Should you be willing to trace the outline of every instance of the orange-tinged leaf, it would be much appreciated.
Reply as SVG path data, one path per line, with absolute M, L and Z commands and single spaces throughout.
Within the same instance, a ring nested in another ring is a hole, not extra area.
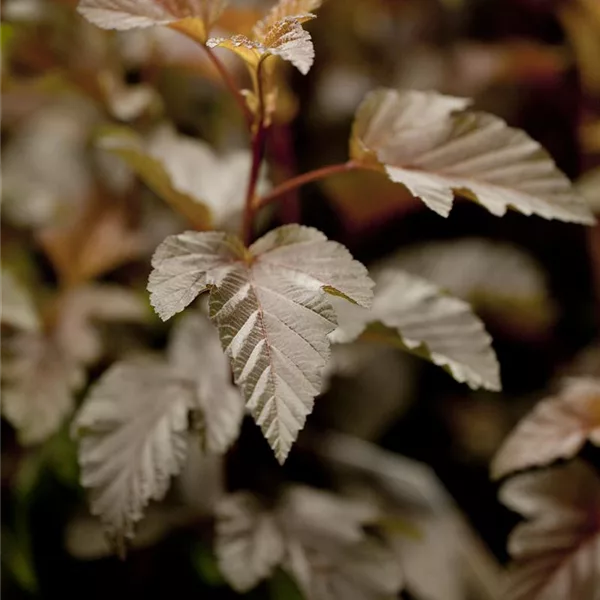
M 275 55 L 293 64 L 302 74 L 306 74 L 312 66 L 314 59 L 314 49 L 310 34 L 301 27 L 303 23 L 316 17 L 309 11 L 318 8 L 321 4 L 321 0 L 281 0 L 266 16 L 253 27 L 251 35 L 236 34 L 230 38 L 213 38 L 207 41 L 207 46 L 211 48 L 218 47 L 224 47 L 238 54 L 254 70 L 265 56 Z
M 316 17 L 311 13 L 321 7 L 322 0 L 280 0 L 280 2 L 272 8 L 262 20 L 256 23 L 253 29 L 255 38 L 261 41 L 265 39 L 270 28 L 286 18 L 293 18 L 301 24 Z
M 587 440 L 600 447 L 600 379 L 590 378 L 579 378 L 568 381 L 559 395 L 542 400 L 530 414 L 526 416 L 509 436 L 494 459 L 492 466 L 492 475 L 496 478 L 502 477 L 512 472 L 545 465 L 559 459 L 571 458 L 578 452 Z
M 76 222 L 61 226 L 46 227 L 37 233 L 38 240 L 62 279 L 71 283 L 88 281 L 112 270 L 138 256 L 141 250 L 141 239 L 129 225 L 126 212 L 123 206 L 93 199 L 84 214 Z

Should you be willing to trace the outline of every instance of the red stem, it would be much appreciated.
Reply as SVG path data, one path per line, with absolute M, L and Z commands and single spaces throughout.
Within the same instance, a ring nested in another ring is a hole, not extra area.
M 269 193 L 261 198 L 258 202 L 256 208 L 261 208 L 277 200 L 280 196 L 308 183 L 320 180 L 336 174 L 348 172 L 354 170 L 368 168 L 351 160 L 345 163 L 330 165 L 308 172 L 290 179 L 277 186 Z
M 260 169 L 264 155 L 267 131 L 264 124 L 264 104 L 261 62 L 258 66 L 256 75 L 257 81 L 257 93 L 259 105 L 258 119 L 252 140 L 252 161 L 246 196 L 245 206 L 242 229 L 242 235 L 244 243 L 248 246 L 252 239 L 253 229 L 253 221 L 256 208 L 254 198 L 259 177 Z
M 228 71 L 221 61 L 210 48 L 205 45 L 203 47 L 206 52 L 208 57 L 222 78 L 226 86 L 230 91 L 240 108 L 248 124 L 251 125 L 253 117 L 251 112 L 247 105 L 244 97 L 239 90 Z

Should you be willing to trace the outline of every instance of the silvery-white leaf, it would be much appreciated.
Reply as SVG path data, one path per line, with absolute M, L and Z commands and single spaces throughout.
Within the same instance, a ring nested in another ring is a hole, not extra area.
M 53 104 L 37 111 L 13 132 L 3 152 L 2 210 L 5 218 L 18 225 L 36 228 L 65 221 L 75 216 L 93 191 L 94 183 L 86 156 L 86 144 L 90 129 L 97 117 L 96 109 L 85 101 L 71 99 Z
M 26 286 L 10 270 L 3 267 L 1 274 L 1 292 L 2 296 L 1 315 L 1 322 L 21 330 L 33 332 L 38 330 L 40 326 L 40 320 L 30 293 Z
M 366 502 L 338 496 L 328 492 L 305 486 L 296 485 L 288 488 L 281 499 L 278 509 L 281 519 L 282 527 L 288 536 L 317 545 L 334 543 L 344 545 L 357 543 L 365 539 L 364 527 L 375 523 L 381 516 L 377 506 Z
M 491 468 L 493 477 L 498 478 L 515 471 L 533 467 L 546 465 L 556 460 L 572 458 L 588 440 L 600 447 L 600 378 L 589 378 L 575 378 L 566 380 L 559 394 L 542 400 L 529 414 L 524 417 L 505 441 L 495 457 Z
M 313 600 L 395 600 L 403 586 L 403 576 L 400 564 L 393 553 L 380 545 L 366 540 L 347 546 L 340 547 L 336 550 L 325 550 L 317 545 L 309 546 L 293 542 L 289 544 L 285 567 L 296 579 L 306 599 Z
M 599 517 L 600 497 L 600 480 L 594 469 L 579 461 L 544 470 L 515 476 L 504 484 L 500 492 L 500 498 L 508 507 L 522 514 L 528 521 L 517 526 L 509 538 L 509 551 L 514 561 L 509 571 L 505 597 L 511 600 L 562 600 L 566 598 L 581 600 L 597 600 L 600 592 L 600 521 Z
M 124 287 L 108 284 L 94 284 L 76 288 L 64 295 L 62 300 L 60 317 L 57 323 L 55 334 L 58 342 L 66 354 L 79 363 L 89 364 L 99 359 L 102 352 L 103 341 L 96 326 L 98 322 L 141 322 L 146 319 L 149 313 L 143 297 Z
M 200 20 L 204 29 L 208 29 L 219 17 L 226 3 L 226 0 L 80 0 L 78 11 L 89 21 L 102 28 L 122 30 L 172 24 L 187 18 L 196 18 Z
M 430 208 L 442 216 L 447 216 L 452 208 L 454 192 L 462 193 L 477 201 L 495 215 L 502 216 L 509 207 L 528 215 L 536 214 L 545 218 L 587 224 L 595 222 L 584 200 L 578 195 L 569 181 L 557 168 L 548 153 L 537 143 L 520 130 L 511 128 L 502 120 L 489 114 L 466 111 L 468 100 L 444 96 L 433 92 L 403 91 L 380 89 L 369 94 L 357 112 L 351 144 L 351 152 L 354 160 L 372 163 L 374 159 L 383 166 L 390 179 L 404 185 Z
M 240 385 L 248 407 L 273 449 L 279 461 L 283 462 L 313 406 L 313 398 L 320 393 L 323 369 L 329 357 L 329 334 L 337 324 L 335 311 L 331 303 L 331 295 L 342 296 L 364 306 L 370 304 L 372 283 L 364 267 L 353 259 L 343 246 L 327 240 L 324 235 L 312 228 L 292 225 L 273 230 L 246 249 L 238 238 L 228 234 L 212 232 L 189 232 L 167 238 L 158 248 L 153 258 L 148 288 L 151 293 L 151 302 L 161 317 L 167 319 L 187 306 L 200 293 L 210 288 L 210 317 L 218 328 L 223 348 L 231 360 L 236 381 Z
M 284 557 L 284 540 L 280 530 L 272 514 L 264 510 L 255 497 L 248 493 L 238 492 L 222 499 L 217 507 L 215 549 L 220 569 L 229 584 L 238 592 L 248 591 L 265 578 L 269 576 Z
M 2 366 L 2 411 L 5 416 L 17 430 L 20 442 L 24 444 L 34 444 L 42 442 L 57 431 L 74 407 L 74 394 L 85 383 L 85 374 L 78 363 L 68 356 L 54 339 L 41 334 L 22 332 L 5 342 L 5 353 Z
M 160 128 L 148 141 L 147 150 L 150 155 L 159 160 L 169 175 L 175 188 L 203 202 L 210 208 L 215 229 L 231 231 L 239 231 L 241 224 L 245 198 L 245 192 L 251 160 L 250 151 L 240 150 L 221 155 L 216 154 L 208 144 L 200 140 L 181 135 L 168 128 Z M 262 195 L 268 191 L 268 185 L 263 173 L 258 185 L 257 193 Z
M 188 413 L 192 400 L 193 390 L 172 375 L 171 368 L 151 361 L 146 363 L 118 363 L 111 367 L 93 387 L 75 419 L 72 432 L 79 438 L 79 459 L 82 485 L 90 490 L 91 512 L 100 517 L 109 535 L 120 544 L 127 538 L 133 538 L 135 524 L 142 518 L 144 509 L 150 500 L 161 500 L 169 486 L 171 477 L 179 472 L 185 459 L 187 443 Z
M 394 554 L 388 549 L 367 536 L 365 527 L 374 524 L 381 516 L 378 507 L 373 504 L 336 495 L 304 486 L 291 486 L 284 494 L 277 508 L 278 519 L 285 534 L 287 552 L 285 566 L 296 579 L 307 598 L 317 600 L 333 600 L 338 598 L 361 599 L 394 599 L 402 586 L 403 577 L 400 566 Z
M 503 303 L 507 306 L 502 317 L 509 318 L 512 310 L 530 307 L 527 314 L 538 313 L 552 314 L 553 310 L 547 283 L 540 265 L 530 256 L 515 246 L 481 238 L 464 238 L 450 241 L 429 242 L 405 249 L 384 262 L 386 266 L 393 266 L 429 280 L 456 296 L 469 302 L 475 306 L 482 305 L 491 309 L 501 308 Z
M 379 330 L 376 325 L 371 335 L 418 354 L 447 369 L 457 381 L 466 383 L 473 389 L 481 387 L 493 390 L 500 390 L 499 366 L 491 345 L 491 339 L 480 320 L 465 301 L 444 294 L 435 284 L 394 268 L 381 268 L 373 274 L 376 284 L 374 301 L 370 311 L 361 311 L 360 307 L 345 306 L 338 309 L 340 327 L 333 335 L 333 341 L 340 342 L 352 341 L 367 324 L 379 322 L 386 328 Z M 394 343 L 396 332 L 398 336 Z
M 238 437 L 244 413 L 244 402 L 237 387 L 232 384 L 229 362 L 223 352 L 216 328 L 204 314 L 190 312 L 183 316 L 174 328 L 168 350 L 169 360 L 174 372 L 195 387 L 196 392 L 192 412 L 194 427 L 201 437 L 201 445 L 207 452 L 219 454 L 225 452 Z

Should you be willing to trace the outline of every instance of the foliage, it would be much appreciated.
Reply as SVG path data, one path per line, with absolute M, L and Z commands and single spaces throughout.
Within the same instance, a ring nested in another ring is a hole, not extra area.
M 320 600 L 390 600 L 404 593 L 423 599 L 499 598 L 502 579 L 508 600 L 597 600 L 600 587 L 600 496 L 596 460 L 600 437 L 600 383 L 594 372 L 565 379 L 558 392 L 540 401 L 528 414 L 505 409 L 506 422 L 476 421 L 500 438 L 517 422 L 491 462 L 492 479 L 504 479 L 499 500 L 527 521 L 516 526 L 507 544 L 512 564 L 500 568 L 428 466 L 325 429 L 319 409 L 329 404 L 334 426 L 366 421 L 386 425 L 415 388 L 419 368 L 470 401 L 501 393 L 505 338 L 545 343 L 559 312 L 542 265 L 520 248 L 493 243 L 480 231 L 465 239 L 398 247 L 392 230 L 400 217 L 450 218 L 464 209 L 487 223 L 512 211 L 506 222 L 520 224 L 533 215 L 574 225 L 594 226 L 594 172 L 574 185 L 534 136 L 463 96 L 507 77 L 518 82 L 550 63 L 553 76 L 563 72 L 568 61 L 553 48 L 486 49 L 502 62 L 479 81 L 457 79 L 454 90 L 443 76 L 424 92 L 406 72 L 383 85 L 368 74 L 348 76 L 358 91 L 344 160 L 296 174 L 293 121 L 311 122 L 295 90 L 302 76 L 321 77 L 319 20 L 336 24 L 329 51 L 350 54 L 343 33 L 354 8 L 357 41 L 366 34 L 357 21 L 382 28 L 370 12 L 398 9 L 356 0 L 343 7 L 317 0 L 239 3 L 222 0 L 79 0 L 35 0 L 27 5 L 8 1 L 2 33 L 7 140 L 4 144 L 2 297 L 3 413 L 12 442 L 8 489 L 15 488 L 6 567 L 20 586 L 36 593 L 35 530 L 28 524 L 47 472 L 62 487 L 84 489 L 92 520 L 77 496 L 62 535 L 69 553 L 84 561 L 158 546 L 176 530 L 191 539 L 191 561 L 205 587 Z M 584 0 L 569 0 L 573 7 L 556 10 L 568 36 L 573 36 L 583 12 L 600 28 L 600 14 Z M 380 223 L 385 242 L 377 262 L 348 234 Z M 332 204 L 302 211 L 299 189 L 323 180 Z M 598 94 L 585 43 L 574 43 L 574 55 L 591 95 Z M 349 230 L 336 232 L 323 216 L 332 209 Z M 526 77 L 516 64 L 521 54 L 529 59 Z M 79 471 L 75 487 L 72 456 L 76 448 Z M 332 107 L 332 115 L 348 113 L 348 106 Z M 319 132 L 315 132 L 314 159 L 319 158 Z M 377 52 L 392 54 L 384 38 Z M 444 11 L 461 11 L 450 1 Z M 449 427 L 462 427 L 459 414 Z

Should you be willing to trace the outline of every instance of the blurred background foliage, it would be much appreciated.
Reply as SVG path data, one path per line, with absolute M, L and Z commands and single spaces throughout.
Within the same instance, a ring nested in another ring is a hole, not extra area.
M 142 135 L 167 121 L 179 132 L 203 139 L 221 151 L 242 148 L 247 144 L 240 116 L 204 54 L 191 42 L 170 29 L 116 33 L 96 29 L 76 14 L 76 0 L 4 0 L 2 11 L 2 184 L 3 351 L 7 354 L 3 371 L 26 374 L 43 427 L 15 430 L 9 422 L 25 422 L 2 399 L 8 420 L 2 420 L 2 593 L 6 599 L 32 598 L 235 597 L 218 572 L 202 521 L 190 524 L 180 510 L 156 509 L 139 545 L 124 562 L 110 555 L 79 486 L 76 453 L 66 422 L 74 406 L 45 414 L 44 402 L 66 384 L 80 402 L 88 385 L 119 356 L 139 348 L 163 349 L 167 330 L 151 315 L 144 290 L 152 251 L 167 234 L 182 230 L 186 223 L 128 171 L 119 160 L 96 146 L 102 128 L 126 125 Z M 505 563 L 507 534 L 517 519 L 499 504 L 488 474 L 489 461 L 514 423 L 565 373 L 599 374 L 600 230 L 510 214 L 499 220 L 471 203 L 459 202 L 445 221 L 395 185 L 371 173 L 351 173 L 306 186 L 264 217 L 264 225 L 301 221 L 346 244 L 356 258 L 368 264 L 394 253 L 405 269 L 425 275 L 472 303 L 491 333 L 502 369 L 503 393 L 472 391 L 429 364 L 373 346 L 358 366 L 339 354 L 339 366 L 286 467 L 277 467 L 255 427 L 250 425 L 227 460 L 227 482 L 234 487 L 263 487 L 284 479 L 322 484 L 332 477 L 309 443 L 313 432 L 332 427 L 429 464 L 495 557 Z M 499 115 L 543 144 L 591 202 L 600 211 L 600 4 L 593 0 L 328 0 L 310 28 L 317 49 L 314 67 L 306 78 L 280 64 L 280 95 L 268 146 L 269 178 L 274 181 L 346 158 L 348 134 L 354 111 L 368 90 L 380 85 L 434 90 L 473 98 L 474 106 Z M 241 31 L 256 21 L 261 2 L 232 2 L 220 25 L 225 30 Z M 284 574 L 248 594 L 252 598 L 296 598 L 298 593 Z M 213 473 L 183 486 L 183 493 L 205 495 L 220 477 Z M 223 52 L 222 59 L 243 86 L 246 75 L 238 59 Z M 10 297 L 28 289 L 34 306 L 28 307 L 24 296 Z M 57 384 L 56 371 L 69 372 Z

